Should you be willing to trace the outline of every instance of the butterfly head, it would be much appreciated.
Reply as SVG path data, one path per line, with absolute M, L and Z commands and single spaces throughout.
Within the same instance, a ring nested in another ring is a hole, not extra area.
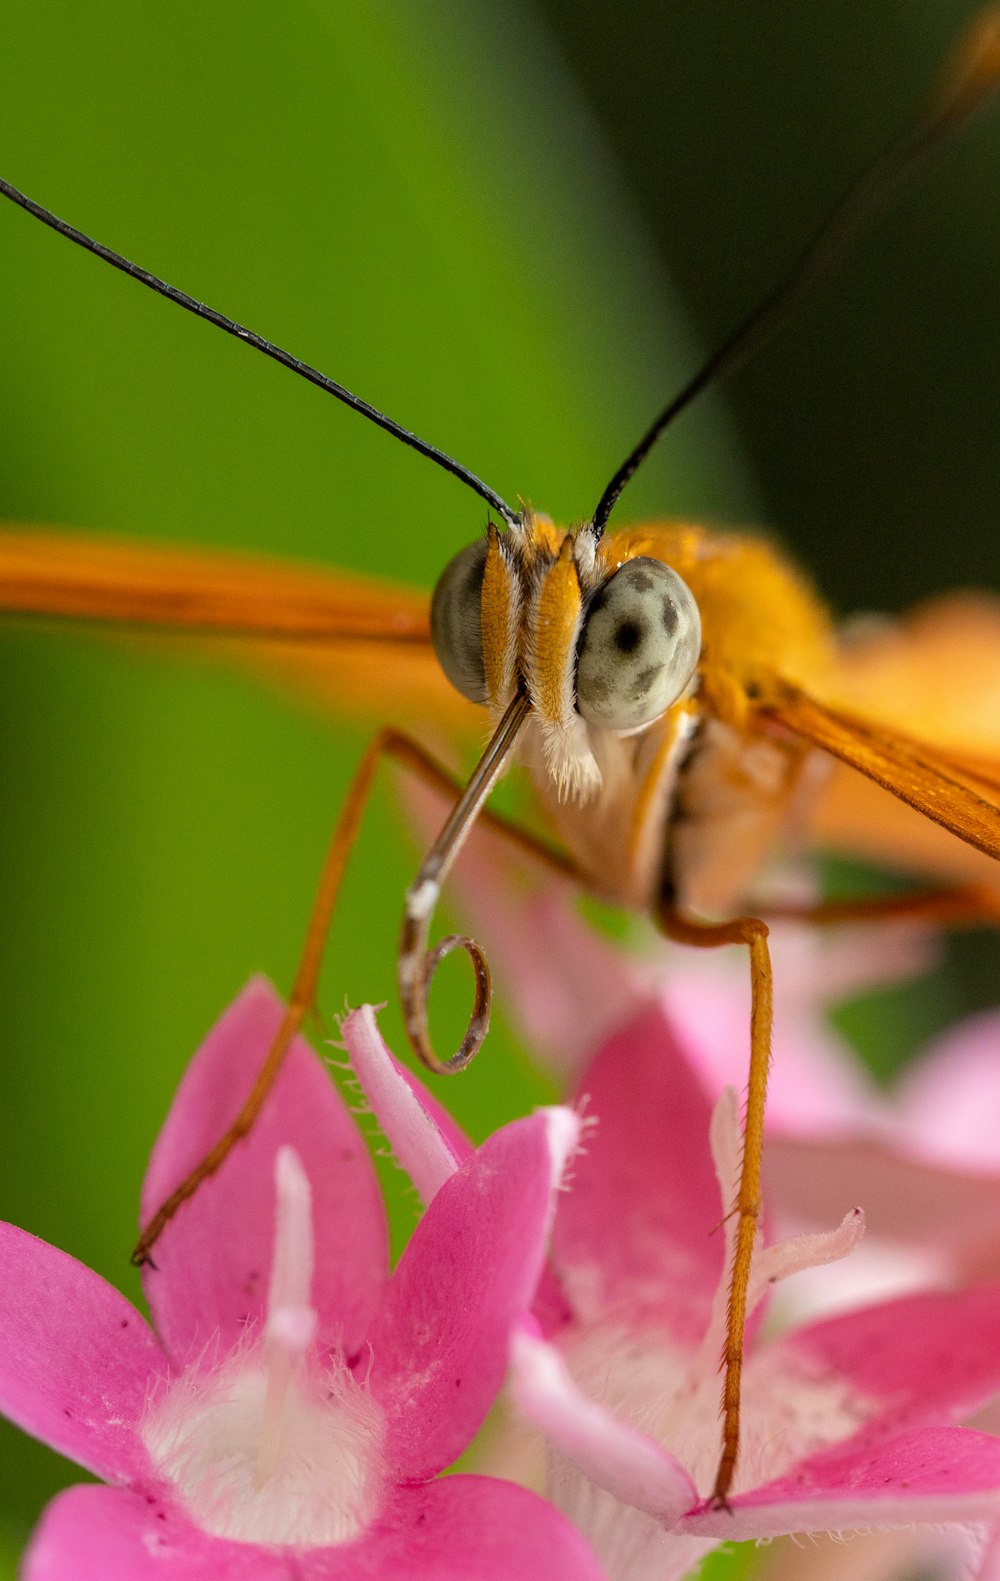
M 541 735 L 546 765 L 561 794 L 586 799 L 600 788 L 600 774 L 593 749 L 592 731 L 640 731 L 663 715 L 683 694 L 693 678 L 701 648 L 701 623 L 697 604 L 687 585 L 672 568 L 656 558 L 619 552 L 615 536 L 601 540 L 589 524 L 574 530 L 557 529 L 547 518 L 526 513 L 522 524 L 501 534 L 491 525 L 486 537 L 466 547 L 450 562 L 436 586 L 432 604 L 432 634 L 436 653 L 448 678 L 462 694 L 499 716 L 519 691 L 525 691 Z

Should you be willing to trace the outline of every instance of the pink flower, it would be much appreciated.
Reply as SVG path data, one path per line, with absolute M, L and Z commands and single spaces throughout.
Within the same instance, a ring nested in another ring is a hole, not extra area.
M 653 1005 L 606 1042 L 580 1083 L 597 1126 L 574 1165 L 572 1191 L 562 1197 L 553 1233 L 552 1264 L 568 1303 L 569 1319 L 546 1335 L 527 1323 L 514 1341 L 514 1397 L 525 1418 L 544 1433 L 549 1447 L 548 1493 L 588 1537 L 614 1581 L 666 1581 L 685 1572 L 705 1550 L 722 1540 L 926 1522 L 985 1522 L 1000 1514 L 1000 1439 L 952 1425 L 1000 1389 L 1000 1285 L 911 1296 L 819 1322 L 751 1348 L 744 1374 L 742 1447 L 730 1512 L 705 1505 L 718 1455 L 719 1359 L 726 1284 L 725 1236 L 711 1233 L 729 1204 L 739 1148 L 738 1106 L 733 1091 L 723 1094 L 711 1122 L 707 1100 L 659 1007 Z M 834 1231 L 757 1248 L 750 1300 L 758 1308 L 770 1284 L 790 1273 L 848 1253 L 861 1233 L 857 1210 Z
M 752 1349 L 745 1373 L 743 1446 L 731 1512 L 705 1506 L 719 1452 L 719 1376 L 728 1250 L 718 1222 L 730 1199 L 740 1146 L 738 1105 L 731 1089 L 711 1108 L 659 1005 L 650 1005 L 606 1041 L 580 1082 L 579 1098 L 595 1121 L 572 1165 L 553 1228 L 551 1261 L 531 1321 L 522 1323 L 513 1341 L 513 1396 L 523 1415 L 547 1440 L 546 1492 L 586 1534 L 612 1581 L 672 1581 L 721 1540 L 921 1523 L 985 1523 L 1000 1514 L 1000 1439 L 952 1425 L 1000 1389 L 1000 1286 L 912 1296 L 804 1327 Z M 398 1156 L 405 1160 L 426 1127 L 438 1133 L 438 1171 L 424 1182 L 428 1196 L 455 1169 L 468 1145 L 413 1077 L 399 1071 L 380 1040 L 369 1012 L 358 1012 L 344 1027 L 352 1063 Z M 836 1230 L 758 1247 L 751 1287 L 756 1329 L 764 1296 L 776 1280 L 850 1253 L 861 1235 L 861 1214 L 852 1209 Z M 506 1469 L 533 1477 L 532 1457 L 522 1440 L 499 1451 Z
M 567 1110 L 549 1110 L 503 1128 L 460 1165 L 438 1171 L 436 1196 L 390 1277 L 382 1205 L 367 1152 L 321 1061 L 299 1041 L 254 1132 L 167 1228 L 144 1280 L 156 1333 L 122 1296 L 73 1259 L 10 1225 L 0 1226 L 0 1404 L 16 1422 L 112 1484 L 71 1488 L 48 1507 L 28 1552 L 25 1581 L 174 1577 L 181 1581 L 349 1581 L 406 1576 L 408 1581 L 531 1576 L 599 1581 L 599 1571 L 580 1537 L 547 1503 L 520 1487 L 484 1476 L 437 1476 L 470 1443 L 503 1380 L 511 1325 L 533 1300 L 558 1181 L 578 1128 Z M 188 1070 L 153 1154 L 143 1193 L 145 1211 L 162 1199 L 233 1116 L 280 1019 L 281 1006 L 270 987 L 257 981 L 244 992 L 214 1028 Z M 439 1164 L 437 1133 L 423 1162 L 429 1179 Z

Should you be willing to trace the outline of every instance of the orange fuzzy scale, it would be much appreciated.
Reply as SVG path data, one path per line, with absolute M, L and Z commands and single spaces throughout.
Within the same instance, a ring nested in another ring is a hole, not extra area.
M 574 537 L 568 533 L 564 538 L 556 562 L 544 576 L 533 607 L 529 639 L 532 671 L 535 684 L 533 700 L 544 720 L 561 725 L 572 711 L 572 668 L 583 603 L 579 578 L 574 557 Z
M 504 542 L 495 526 L 490 524 L 482 588 L 481 611 L 483 658 L 487 699 L 492 709 L 499 711 L 509 699 L 514 683 L 518 641 L 518 627 L 520 608 L 520 585 L 504 551 Z

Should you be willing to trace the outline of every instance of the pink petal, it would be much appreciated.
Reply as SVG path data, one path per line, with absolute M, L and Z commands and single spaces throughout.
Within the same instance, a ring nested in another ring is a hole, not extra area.
M 403 1581 L 510 1581 L 517 1576 L 539 1581 L 604 1581 L 603 1573 L 580 1534 L 542 1498 L 512 1484 L 484 1477 L 455 1476 L 422 1487 L 399 1489 L 375 1528 L 356 1541 L 337 1546 L 281 1548 L 223 1540 L 202 1532 L 166 1501 L 121 1489 L 74 1487 L 57 1497 L 45 1512 L 26 1555 L 22 1581 L 202 1581 Z
M 494 1581 L 604 1581 L 603 1573 L 581 1536 L 551 1505 L 523 1488 L 491 1478 L 462 1475 L 443 1479 L 426 1486 L 398 1490 L 376 1527 L 356 1541 L 337 1546 L 280 1548 L 216 1539 L 195 1528 L 169 1503 L 120 1489 L 76 1486 L 59 1496 L 46 1510 L 26 1557 L 22 1581 L 222 1581 L 358 1581 Z
M 346 1018 L 341 1031 L 357 1079 L 396 1158 L 413 1183 L 423 1203 L 428 1205 L 442 1183 L 473 1154 L 473 1146 L 451 1115 L 426 1088 L 417 1076 L 397 1061 L 378 1033 L 373 1008 L 366 1005 Z M 541 1274 L 534 1309 L 546 1332 L 554 1332 L 567 1321 L 570 1311 L 554 1273 L 548 1265 Z
M 372 1007 L 365 1005 L 345 1018 L 341 1031 L 354 1073 L 396 1158 L 412 1182 L 425 1206 L 440 1187 L 472 1153 L 472 1145 L 444 1108 L 395 1059 L 380 1036 Z
M 992 1011 L 968 1018 L 935 1043 L 907 1073 L 897 1092 L 905 1111 L 904 1143 L 927 1157 L 953 1167 L 1000 1175 L 1000 1014 Z
M 654 1308 L 677 1340 L 695 1345 L 704 1333 L 724 1255 L 724 1236 L 712 1233 L 721 1219 L 719 1192 L 708 1147 L 709 1105 L 660 1008 L 652 1005 L 607 1041 L 583 1077 L 580 1092 L 587 1097 L 586 1114 L 597 1121 L 574 1165 L 572 1189 L 561 1202 L 553 1237 L 553 1262 L 577 1314 L 589 1320 L 627 1304 L 633 1318 L 640 1316 L 642 1307 Z
M 147 1324 L 119 1292 L 75 1259 L 13 1226 L 0 1223 L 0 1409 L 24 1429 L 103 1478 L 116 1481 L 152 1476 L 149 1460 L 136 1432 L 152 1379 L 168 1374 L 169 1364 Z
M 1000 1512 L 1000 1440 L 966 1428 L 916 1428 L 870 1448 L 836 1449 L 801 1463 L 787 1476 L 733 1499 L 731 1511 L 704 1509 L 685 1517 L 674 1531 L 737 1540 L 775 1536 L 792 1532 L 841 1530 L 856 1527 L 909 1525 L 914 1522 L 974 1522 L 995 1519 Z
M 359 1581 L 362 1576 L 377 1581 L 508 1581 L 604 1581 L 604 1574 L 580 1533 L 546 1501 L 516 1485 L 488 1477 L 459 1475 L 442 1478 L 423 1487 L 400 1489 L 389 1517 L 389 1529 L 358 1544 L 355 1567 L 345 1561 L 342 1567 L 304 1571 L 304 1581 Z
M 289 1581 L 503 1581 L 520 1576 L 536 1581 L 603 1581 L 602 1573 L 580 1534 L 537 1495 L 490 1477 L 448 1477 L 425 1488 L 402 1488 L 376 1528 L 356 1541 L 332 1548 L 265 1548 L 257 1543 L 234 1543 L 202 1533 L 168 1504 L 117 1488 L 70 1488 L 47 1507 L 25 1560 L 24 1581 L 79 1581 L 100 1576 L 102 1581 Z
M 349 1354 L 361 1346 L 386 1276 L 387 1244 L 381 1197 L 366 1148 L 324 1065 L 303 1040 L 297 1038 L 251 1135 L 235 1148 L 222 1167 L 177 1214 L 155 1247 L 156 1269 L 146 1269 L 145 1287 L 155 1323 L 171 1355 L 180 1360 L 198 1352 L 217 1334 L 227 1350 L 262 1316 L 272 1258 L 275 1207 L 274 1160 L 280 1145 L 295 1147 L 312 1185 L 316 1249 L 313 1300 L 319 1312 L 321 1338 L 341 1341 Z M 257 978 L 246 987 L 208 1035 L 185 1074 L 151 1158 L 142 1196 L 144 1221 L 225 1130 L 235 1116 L 267 1052 L 284 1010 L 272 986 Z
M 616 1419 L 610 1411 L 587 1398 L 574 1384 L 558 1351 L 522 1327 L 514 1335 L 511 1352 L 511 1389 L 518 1409 L 585 1477 L 627 1504 L 635 1506 L 671 1525 L 697 1500 L 697 1491 L 686 1471 L 670 1453 L 643 1434 Z
M 468 1444 L 496 1395 L 504 1376 L 511 1325 L 529 1309 L 543 1264 L 545 1240 L 561 1170 L 579 1129 L 577 1119 L 566 1110 L 549 1110 L 514 1123 L 495 1133 L 439 1191 L 417 1228 L 391 1280 L 373 1330 L 371 1388 L 388 1413 L 387 1458 L 403 1481 L 427 1477 L 451 1462 Z
M 288 1551 L 214 1539 L 195 1527 L 169 1503 L 154 1496 L 124 1490 L 82 1485 L 63 1492 L 48 1506 L 30 1544 L 24 1564 L 22 1581 L 145 1581 L 289 1581 L 290 1575 L 306 1577 L 307 1572 L 296 1564 L 294 1571 L 289 1568 Z
M 759 1357 L 760 1366 L 781 1365 L 783 1358 L 804 1358 L 809 1368 L 847 1381 L 854 1392 L 868 1402 L 870 1419 L 862 1433 L 870 1442 L 874 1428 L 883 1435 L 920 1422 L 951 1420 L 968 1415 L 1000 1389 L 1000 1284 L 960 1291 L 924 1293 L 835 1317 L 797 1332 Z
M 947 1252 L 952 1261 L 970 1262 L 983 1257 L 987 1249 L 1000 1247 L 1000 1193 L 994 1179 L 922 1162 L 884 1141 L 864 1138 L 824 1142 L 814 1139 L 804 1142 L 785 1137 L 771 1139 L 765 1151 L 764 1170 L 768 1197 L 777 1209 L 806 1222 L 823 1223 L 839 1216 L 846 1202 L 859 1202 L 864 1206 L 869 1235 L 902 1240 L 926 1248 Z

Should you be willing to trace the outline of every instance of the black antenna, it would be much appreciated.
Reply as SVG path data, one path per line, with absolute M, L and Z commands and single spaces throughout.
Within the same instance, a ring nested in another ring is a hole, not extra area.
M 499 495 L 467 468 L 316 369 L 241 325 L 176 288 L 78 230 L 0 178 L 0 193 L 58 233 L 169 300 L 260 352 L 342 402 L 464 483 L 491 506 L 511 528 L 519 525 L 520 517 Z
M 783 279 L 744 318 L 660 414 L 608 483 L 592 517 L 595 539 L 599 540 L 619 496 L 663 432 L 709 385 L 733 371 L 765 343 L 811 289 L 833 269 L 872 214 L 882 208 L 925 156 L 968 118 L 996 87 L 1000 76 L 1000 8 L 989 8 L 977 17 L 951 57 L 934 94 L 912 127 L 851 186 Z

